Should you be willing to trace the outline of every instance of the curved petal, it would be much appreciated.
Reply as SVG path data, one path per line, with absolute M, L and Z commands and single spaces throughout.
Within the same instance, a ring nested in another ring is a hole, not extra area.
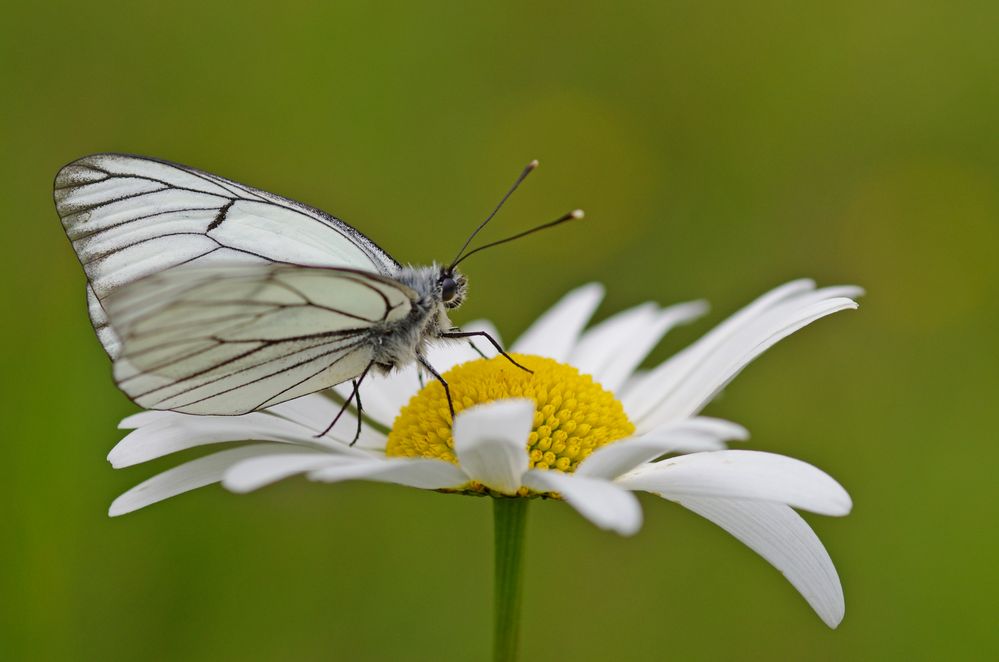
M 318 392 L 280 403 L 265 410 L 269 414 L 291 421 L 316 432 L 323 430 L 329 424 L 339 411 L 341 404 L 326 395 L 326 392 Z M 348 411 L 344 415 L 352 413 Z
M 312 430 L 290 421 L 260 412 L 255 412 L 236 417 L 232 416 L 202 416 L 170 412 L 158 412 L 167 415 L 147 418 L 150 422 L 142 425 L 125 436 L 109 453 L 108 460 L 116 469 L 144 462 L 182 450 L 209 444 L 236 441 L 272 441 L 312 448 L 322 448 L 346 454 L 366 454 L 361 449 L 348 447 L 346 443 L 314 438 Z
M 244 493 L 256 490 L 280 480 L 319 469 L 323 467 L 336 464 L 344 460 L 328 453 L 296 452 L 255 457 L 241 461 L 229 468 L 223 476 L 222 483 L 225 488 L 236 493 Z
M 718 497 L 773 501 L 821 514 L 836 516 L 846 515 L 852 507 L 851 499 L 845 489 L 826 473 L 807 463 L 778 454 L 741 450 L 725 450 L 684 455 L 645 465 L 617 479 L 617 483 L 629 489 L 650 491 L 672 501 L 688 497 Z
M 622 401 L 632 420 L 640 420 L 643 427 L 653 426 L 694 414 L 702 408 L 750 362 L 778 341 L 821 317 L 843 310 L 856 308 L 857 304 L 842 294 L 861 294 L 861 289 L 852 287 L 837 287 L 814 291 L 807 291 L 769 303 L 765 309 L 754 309 L 754 314 L 747 316 L 744 310 L 732 318 L 740 323 L 732 326 L 731 319 L 690 347 L 652 371 L 629 389 Z M 719 329 L 726 330 L 725 334 L 715 335 Z
M 607 390 L 616 391 L 624 385 L 635 369 L 668 331 L 680 324 L 689 322 L 704 314 L 707 309 L 706 303 L 698 301 L 678 304 L 659 311 L 653 303 L 633 308 L 602 322 L 585 333 L 574 350 L 568 362 L 586 374 L 590 374 Z
M 844 595 L 836 569 L 821 542 L 805 521 L 788 506 L 767 502 L 712 498 L 686 498 L 679 501 L 681 505 L 713 522 L 734 536 L 760 555 L 780 571 L 806 600 L 824 622 L 831 628 L 837 628 L 845 613 Z
M 568 362 L 585 374 L 593 375 L 614 359 L 615 354 L 619 347 L 627 342 L 655 319 L 659 307 L 654 303 L 648 302 L 633 307 L 611 316 L 585 331 L 572 351 Z
M 441 374 L 460 364 L 481 358 L 482 354 L 488 357 L 496 356 L 497 352 L 491 343 L 480 336 L 463 339 L 440 340 L 432 344 L 427 353 L 427 360 Z M 483 320 L 477 320 L 461 326 L 461 330 L 467 332 L 484 331 L 500 343 L 500 338 L 496 329 L 490 322 Z
M 128 416 L 121 420 L 118 425 L 118 429 L 135 429 L 144 425 L 156 422 L 161 419 L 169 417 L 177 412 L 161 410 L 144 410 Z
M 701 417 L 663 426 L 640 437 L 620 440 L 598 448 L 580 463 L 575 474 L 611 480 L 643 464 L 668 453 L 679 452 L 698 452 L 724 449 L 726 440 L 748 438 L 748 432 L 741 426 L 724 420 Z
M 548 311 L 533 323 L 513 345 L 511 351 L 526 354 L 545 356 L 563 362 L 568 358 L 580 334 L 604 295 L 603 285 L 591 283 L 568 293 Z
M 698 448 L 696 443 L 694 449 L 680 446 L 677 450 L 684 452 L 698 452 L 704 450 L 724 450 L 724 442 L 733 441 L 744 441 L 750 438 L 749 431 L 744 427 L 736 423 L 724 419 L 702 416 L 698 416 L 664 424 L 656 427 L 643 434 L 643 438 L 659 438 L 668 435 L 677 435 L 686 438 L 699 438 L 703 440 L 703 445 L 722 444 L 720 448 Z
M 124 493 L 113 501 L 109 509 L 109 516 L 122 515 L 179 494 L 220 481 L 229 468 L 246 459 L 260 456 L 287 453 L 287 446 L 281 443 L 258 444 L 225 450 L 185 463 L 154 476 Z
M 525 399 L 507 399 L 488 403 L 464 410 L 457 416 L 453 426 L 454 448 L 461 467 L 470 478 L 504 494 L 515 494 L 521 484 L 521 478 L 529 465 L 527 442 L 533 423 L 535 402 Z
M 388 374 L 377 373 L 373 371 L 366 377 L 361 387 L 361 399 L 365 415 L 385 427 L 391 427 L 400 410 L 421 387 L 420 377 L 415 365 L 408 365 L 395 370 Z M 332 387 L 340 397 L 345 399 L 350 396 L 353 387 L 351 382 L 345 382 Z
M 816 285 L 811 279 L 801 279 L 787 283 L 764 294 L 728 318 L 692 345 L 672 357 L 629 386 L 622 399 L 630 418 L 637 420 L 651 412 L 659 402 L 667 396 L 697 364 L 735 333 L 747 322 L 757 317 L 781 302 L 801 293 L 812 291 Z
M 459 467 L 446 461 L 418 458 L 389 458 L 385 459 L 351 460 L 336 463 L 309 473 L 308 477 L 312 480 L 324 482 L 337 482 L 359 479 L 392 483 L 415 488 L 432 490 L 439 489 L 457 488 L 467 484 L 470 480 Z
M 556 470 L 530 470 L 524 476 L 523 485 L 540 492 L 558 492 L 566 502 L 598 527 L 614 531 L 622 535 L 632 535 L 640 529 L 642 522 L 642 513 L 640 505 L 634 495 L 608 481 L 564 473 Z
M 484 319 L 478 319 L 462 325 L 462 330 L 467 331 L 483 331 L 487 333 L 503 347 L 502 337 L 497 328 L 490 320 Z M 480 351 L 488 357 L 498 355 L 491 343 L 480 338 L 473 338 L 473 342 Z
M 740 372 L 758 356 L 785 337 L 821 318 L 839 311 L 857 309 L 857 303 L 847 298 L 835 298 L 795 310 L 787 310 L 787 317 L 761 320 L 733 342 L 706 361 L 696 375 L 689 377 L 676 393 L 676 397 L 658 408 L 648 420 L 653 424 L 691 415 L 701 410 Z
M 676 305 L 662 310 L 654 320 L 625 346 L 621 350 L 612 363 L 599 372 L 598 381 L 609 390 L 616 392 L 620 390 L 635 370 L 667 332 L 679 325 L 688 323 L 703 315 L 709 309 L 705 302 L 696 301 Z
M 341 404 L 321 393 L 314 393 L 270 407 L 265 412 L 304 426 L 313 434 L 317 434 L 327 428 L 340 411 Z M 336 426 L 325 435 L 320 441 L 326 442 L 333 441 L 349 445 L 353 441 L 356 430 L 356 414 L 349 408 L 341 417 Z M 386 439 L 386 435 L 364 422 L 362 426 L 360 435 L 353 447 L 357 449 L 384 450 Z

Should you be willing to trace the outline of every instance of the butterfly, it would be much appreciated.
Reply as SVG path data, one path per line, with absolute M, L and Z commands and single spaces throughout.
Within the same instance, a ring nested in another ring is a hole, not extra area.
M 183 165 L 129 154 L 106 153 L 87 156 L 62 167 L 54 181 L 54 198 L 58 214 L 86 274 L 89 315 L 101 343 L 112 361 L 115 384 L 134 402 L 144 408 L 204 415 L 241 415 L 352 380 L 352 391 L 325 435 L 354 399 L 360 415 L 359 387 L 371 370 L 385 373 L 414 362 L 443 384 L 453 418 L 454 412 L 449 385 L 425 358 L 430 342 L 481 336 L 515 364 L 488 332 L 465 332 L 451 323 L 447 313 L 461 305 L 467 295 L 467 279 L 456 266 L 476 252 L 582 216 L 580 209 L 527 231 L 467 251 L 469 244 L 538 163 L 529 164 L 487 218 L 473 231 L 451 263 L 405 267 L 354 227 L 316 208 Z

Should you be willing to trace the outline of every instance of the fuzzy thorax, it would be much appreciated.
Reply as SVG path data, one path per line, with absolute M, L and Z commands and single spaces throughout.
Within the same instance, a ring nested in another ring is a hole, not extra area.
M 453 328 L 447 311 L 460 305 L 467 293 L 467 280 L 464 275 L 456 271 L 449 273 L 437 263 L 429 266 L 408 266 L 401 268 L 395 277 L 398 281 L 412 289 L 416 295 L 411 301 L 410 314 L 371 335 L 374 343 L 373 363 L 384 373 L 401 366 L 416 362 L 420 356 L 425 356 L 428 344 Z M 445 276 L 453 280 L 456 290 L 448 301 L 443 300 L 442 287 Z

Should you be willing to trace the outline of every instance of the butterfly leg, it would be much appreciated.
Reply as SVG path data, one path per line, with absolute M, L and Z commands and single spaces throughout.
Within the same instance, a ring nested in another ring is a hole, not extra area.
M 317 438 L 323 437 L 333 428 L 350 405 L 351 401 L 356 398 L 358 411 L 357 418 L 357 430 L 354 438 L 350 445 L 353 446 L 359 438 L 361 429 L 361 408 L 359 390 L 360 386 L 373 364 L 371 361 L 358 378 L 352 381 L 352 391 L 350 395 L 343 404 L 335 417 L 325 430 L 314 436 Z
M 470 348 L 472 348 L 481 358 L 486 359 L 488 358 L 478 347 L 471 339 L 468 339 L 467 342 Z M 448 333 L 463 332 L 459 327 L 453 327 L 449 329 Z
M 354 383 L 354 390 L 357 409 L 357 424 L 354 437 L 348 446 L 353 447 L 358 440 L 360 436 L 362 428 L 362 420 L 363 408 L 359 389 L 360 383 L 358 379 Z
M 533 371 L 517 362 L 508 354 L 504 350 L 498 342 L 491 335 L 484 331 L 474 331 L 470 332 L 456 331 L 442 333 L 440 337 L 447 338 L 469 338 L 477 336 L 482 337 L 489 341 L 497 351 L 501 355 L 514 365 L 529 373 L 533 373 Z
M 447 382 L 429 363 L 423 356 L 418 356 L 418 361 L 427 371 L 441 383 L 445 391 L 452 420 L 452 425 L 455 417 L 455 413 L 451 393 Z

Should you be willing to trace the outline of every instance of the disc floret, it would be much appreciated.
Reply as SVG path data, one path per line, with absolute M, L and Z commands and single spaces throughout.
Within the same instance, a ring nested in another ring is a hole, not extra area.
M 513 359 L 531 369 L 531 373 L 517 367 L 504 357 L 475 360 L 456 366 L 443 375 L 449 384 L 456 414 L 472 406 L 508 398 L 526 398 L 535 401 L 533 425 L 525 444 L 532 468 L 570 473 L 596 448 L 631 435 L 636 428 L 628 419 L 620 402 L 590 376 L 582 374 L 575 368 L 545 357 L 512 354 Z M 446 393 L 440 383 L 433 380 L 420 390 L 399 413 L 388 436 L 386 456 L 436 458 L 457 464 Z

